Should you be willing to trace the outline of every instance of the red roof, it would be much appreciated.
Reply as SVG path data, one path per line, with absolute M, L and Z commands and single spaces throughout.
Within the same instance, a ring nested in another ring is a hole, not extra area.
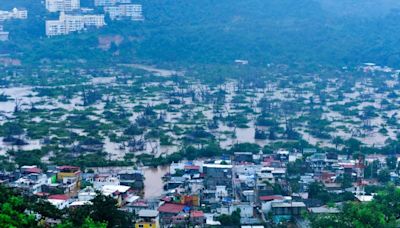
M 65 201 L 69 199 L 70 197 L 66 195 L 61 194 L 57 194 L 55 195 L 51 195 L 47 198 L 50 199 L 61 200 L 65 200 Z
M 186 165 L 185 164 L 184 169 L 189 170 L 198 170 L 201 168 L 199 166 L 193 165 Z
M 48 196 L 49 194 L 50 193 L 42 192 L 37 192 L 35 195 L 40 197 L 44 196 Z
M 278 195 L 270 195 L 268 196 L 260 196 L 260 200 L 262 201 L 266 201 L 279 200 L 283 199 L 283 197 Z
M 42 173 L 42 170 L 36 167 L 32 168 L 28 168 L 24 170 L 26 171 L 23 172 L 28 173 Z
M 204 215 L 203 211 L 192 211 L 191 213 L 191 217 L 204 217 Z
M 166 203 L 164 204 L 158 208 L 159 213 L 160 212 L 169 213 L 178 213 L 182 211 L 185 206 L 184 205 L 168 203 Z

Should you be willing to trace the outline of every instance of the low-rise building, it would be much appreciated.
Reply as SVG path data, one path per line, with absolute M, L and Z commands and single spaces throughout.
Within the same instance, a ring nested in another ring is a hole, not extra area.
M 159 227 L 159 223 L 158 218 L 159 212 L 156 210 L 143 209 L 138 212 L 138 218 L 135 224 L 135 228 L 157 228 Z

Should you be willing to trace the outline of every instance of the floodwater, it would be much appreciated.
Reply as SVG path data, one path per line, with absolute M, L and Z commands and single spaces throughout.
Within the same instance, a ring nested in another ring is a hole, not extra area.
M 154 73 L 156 75 L 166 77 L 174 75 L 182 76 L 184 73 L 185 72 L 170 70 L 162 69 L 146 65 L 138 64 L 122 64 L 123 66 L 127 66 L 143 70 Z
M 147 199 L 152 199 L 157 198 L 161 196 L 163 192 L 163 184 L 162 177 L 169 172 L 169 166 L 159 166 L 161 167 L 154 168 L 150 167 L 146 167 L 142 168 L 142 171 L 145 178 L 144 185 L 144 198 Z

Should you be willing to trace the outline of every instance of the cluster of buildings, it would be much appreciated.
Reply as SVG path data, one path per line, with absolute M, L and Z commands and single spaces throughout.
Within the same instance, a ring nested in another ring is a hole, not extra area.
M 119 208 L 126 207 L 130 203 L 137 201 L 140 197 L 138 196 L 143 189 L 143 183 L 144 179 L 143 175 L 140 171 L 129 168 L 125 168 L 120 170 L 115 170 L 112 168 L 96 172 L 83 172 L 79 167 L 71 166 L 48 166 L 46 172 L 36 166 L 22 166 L 19 170 L 11 173 L 2 173 L 0 176 L 0 183 L 19 189 L 24 193 L 28 195 L 35 195 L 44 198 L 59 209 L 78 206 L 80 205 L 91 204 L 90 200 L 92 200 L 96 195 L 98 191 L 107 196 L 111 196 L 117 200 Z
M 46 0 L 45 5 L 48 12 L 55 13 L 59 13 L 59 18 L 56 20 L 46 20 L 46 35 L 51 36 L 66 35 L 75 32 L 81 31 L 91 27 L 98 28 L 102 27 L 106 25 L 105 20 L 107 14 L 111 20 L 118 20 L 127 19 L 136 21 L 143 20 L 142 10 L 142 6 L 138 4 L 132 4 L 130 0 L 94 0 L 95 9 L 86 8 L 82 8 L 80 4 L 80 0 Z
M 7 20 L 19 19 L 20 20 L 26 20 L 28 17 L 28 11 L 24 9 L 20 9 L 14 8 L 10 11 L 6 11 L 0 10 L 0 41 L 7 41 L 9 38 L 9 32 L 5 31 L 3 26 L 1 23 Z
M 59 18 L 56 20 L 46 20 L 45 25 L 46 35 L 51 36 L 66 35 L 75 32 L 81 31 L 90 27 L 98 28 L 104 26 L 105 26 L 105 18 L 104 14 L 93 14 L 91 10 L 81 9 L 80 4 L 80 0 L 46 0 L 45 4 L 48 12 L 55 13 L 59 13 Z
M 162 178 L 164 185 L 163 194 L 153 199 L 143 199 L 144 181 L 145 177 L 141 171 L 130 167 L 113 167 L 91 168 L 83 172 L 79 167 L 69 166 L 50 166 L 44 171 L 35 166 L 22 166 L 18 172 L 0 175 L 1 182 L 22 190 L 29 194 L 34 194 L 46 199 L 57 208 L 61 209 L 89 204 L 98 192 L 116 199 L 121 210 L 134 213 L 138 216 L 134 223 L 137 228 L 148 227 L 154 228 L 161 227 L 177 227 L 190 226 L 205 227 L 223 225 L 218 218 L 222 215 L 231 215 L 240 209 L 240 222 L 243 227 L 262 227 L 266 224 L 279 223 L 286 221 L 291 221 L 301 227 L 307 227 L 308 221 L 301 215 L 305 212 L 313 214 L 331 214 L 340 212 L 340 207 L 328 207 L 323 202 L 308 195 L 309 186 L 316 182 L 322 185 L 327 192 L 337 194 L 348 192 L 354 194 L 354 200 L 361 203 L 373 199 L 373 195 L 366 194 L 363 188 L 367 185 L 379 184 L 375 178 L 364 179 L 365 164 L 378 160 L 384 167 L 386 156 L 369 155 L 362 159 L 353 159 L 345 155 L 318 152 L 317 150 L 310 148 L 300 151 L 279 150 L 271 154 L 244 152 L 236 152 L 232 155 L 209 160 L 184 161 L 170 164 L 168 173 Z M 301 161 L 301 172 L 293 173 L 290 167 L 297 161 Z M 349 186 L 344 187 L 339 181 L 345 174 L 351 178 Z M 290 183 L 291 178 L 296 178 L 297 189 L 293 188 Z M 390 178 L 397 178 L 398 183 L 398 176 L 393 174 Z
M 204 226 L 219 225 L 218 217 L 224 214 L 229 216 L 240 208 L 240 221 L 242 226 L 256 227 L 261 225 L 291 221 L 301 227 L 308 227 L 309 222 L 302 216 L 305 212 L 313 214 L 331 214 L 340 212 L 340 202 L 334 207 L 328 207 L 322 200 L 308 196 L 309 186 L 314 183 L 320 184 L 330 194 L 335 195 L 347 192 L 352 194 L 354 201 L 361 203 L 372 200 L 374 196 L 365 192 L 365 186 L 379 184 L 376 179 L 364 179 L 364 170 L 367 165 L 378 159 L 384 168 L 386 156 L 367 156 L 362 159 L 353 159 L 346 155 L 340 155 L 320 152 L 312 148 L 307 148 L 302 151 L 277 150 L 272 154 L 254 154 L 250 152 L 237 152 L 232 155 L 213 160 L 171 163 L 169 175 L 165 177 L 165 193 L 158 208 L 160 225 L 167 228 L 169 223 L 176 227 L 183 223 L 195 224 Z M 291 167 L 297 161 L 301 161 L 301 168 L 302 172 L 294 173 L 290 171 Z M 348 176 L 350 180 L 349 186 L 344 186 L 343 181 L 344 176 Z M 391 173 L 391 179 L 394 183 L 398 182 L 398 175 Z M 192 221 L 193 217 L 192 212 L 199 216 L 199 220 Z M 291 180 L 295 182 L 296 188 L 292 187 Z

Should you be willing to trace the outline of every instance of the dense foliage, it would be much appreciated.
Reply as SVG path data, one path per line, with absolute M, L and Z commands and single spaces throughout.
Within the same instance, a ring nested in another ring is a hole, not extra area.
M 231 63 L 236 59 L 248 59 L 253 64 L 277 63 L 314 65 L 327 64 L 337 66 L 357 64 L 371 61 L 381 64 L 398 65 L 399 61 L 399 13 L 393 9 L 399 6 L 398 2 L 386 0 L 379 4 L 371 0 L 353 1 L 349 5 L 348 1 L 312 0 L 301 1 L 295 0 L 260 0 L 240 1 L 224 0 L 220 1 L 208 0 L 204 1 L 182 0 L 175 1 L 157 0 L 142 2 L 146 21 L 135 23 L 122 21 L 116 22 L 108 21 L 108 26 L 102 29 L 69 36 L 44 39 L 44 19 L 55 15 L 45 15 L 44 6 L 38 1 L 25 1 L 3 0 L 5 8 L 24 5 L 30 10 L 30 21 L 7 22 L 4 28 L 11 31 L 11 42 L 0 44 L 3 53 L 23 53 L 24 62 L 36 62 L 42 58 L 58 60 L 85 59 L 94 63 L 113 61 L 140 61 L 147 60 L 157 63 L 223 64 Z M 99 36 L 121 35 L 124 41 L 107 51 L 103 51 L 97 48 Z
M 389 186 L 377 194 L 371 202 L 365 203 L 352 202 L 345 204 L 342 211 L 338 214 L 327 215 L 312 217 L 311 219 L 312 223 L 312 227 L 350 227 L 366 227 L 370 228 L 377 227 L 398 227 L 398 220 L 400 217 L 400 190 L 394 186 Z
M 59 210 L 45 200 L 34 197 L 28 197 L 13 189 L 0 185 L 0 227 L 47 227 L 46 223 L 46 219 L 51 219 L 55 221 L 59 221 L 56 227 L 63 228 L 70 228 L 74 227 L 91 228 L 122 227 L 133 227 L 132 215 L 121 211 L 116 206 L 116 201 L 110 197 L 102 195 L 97 195 L 92 201 L 92 205 L 86 205 L 76 208 L 72 208 L 64 210 Z

